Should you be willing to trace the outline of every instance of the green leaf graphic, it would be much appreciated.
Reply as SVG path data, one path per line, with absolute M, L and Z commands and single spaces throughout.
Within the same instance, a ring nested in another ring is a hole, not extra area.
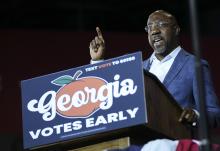
M 52 81 L 51 82 L 51 83 L 59 86 L 63 86 L 72 82 L 73 80 L 72 76 L 66 75 L 59 77 L 56 79 Z

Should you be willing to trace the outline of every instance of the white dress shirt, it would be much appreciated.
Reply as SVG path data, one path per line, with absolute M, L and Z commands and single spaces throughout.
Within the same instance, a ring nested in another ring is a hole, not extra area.
M 163 82 L 165 77 L 173 63 L 173 62 L 180 51 L 181 49 L 181 47 L 179 46 L 176 48 L 169 54 L 164 58 L 162 60 L 158 60 L 155 55 L 155 53 L 152 54 L 150 58 L 150 64 L 151 64 L 149 72 L 150 72 L 156 76 L 161 82 Z

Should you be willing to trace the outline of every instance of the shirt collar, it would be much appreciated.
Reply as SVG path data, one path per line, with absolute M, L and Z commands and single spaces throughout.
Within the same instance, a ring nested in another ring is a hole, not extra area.
M 175 58 L 177 56 L 181 49 L 181 46 L 179 46 L 177 47 L 166 56 L 165 55 L 165 59 L 164 57 L 160 62 L 164 62 L 172 58 Z M 155 53 L 154 51 L 150 58 L 150 63 L 152 63 L 152 61 L 156 59 L 156 60 L 160 61 L 156 58 Z

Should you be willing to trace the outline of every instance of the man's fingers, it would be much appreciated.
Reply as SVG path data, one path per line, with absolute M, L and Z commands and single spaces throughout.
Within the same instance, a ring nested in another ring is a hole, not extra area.
M 194 111 L 192 111 L 189 116 L 187 120 L 190 122 L 195 122 L 197 118 L 197 116 Z
M 187 119 L 188 122 L 193 122 L 195 117 L 193 115 L 189 115 L 189 117 Z
M 101 42 L 100 37 L 99 39 L 97 35 L 95 38 L 95 43 L 99 45 Z
M 97 52 L 97 48 L 95 40 L 92 40 L 90 43 L 90 50 L 94 50 L 92 51 Z
M 92 40 L 91 45 L 92 48 L 96 48 L 95 40 Z
M 102 35 L 101 31 L 99 27 L 96 27 L 96 29 L 98 37 L 104 41 L 104 39 Z
M 178 121 L 181 122 L 182 122 L 185 116 L 186 112 L 186 110 L 182 110 L 184 111 L 182 112 L 180 117 Z
M 179 119 L 179 122 L 184 122 L 185 121 L 190 123 L 195 121 L 197 117 L 194 111 L 193 110 L 185 109 L 184 109 Z

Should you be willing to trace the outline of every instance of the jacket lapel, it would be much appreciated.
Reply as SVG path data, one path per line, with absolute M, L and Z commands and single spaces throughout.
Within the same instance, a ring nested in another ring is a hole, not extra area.
M 150 59 L 148 59 L 144 61 L 143 64 L 144 70 L 149 71 L 150 67 Z
M 187 59 L 187 52 L 182 49 L 181 50 L 177 56 L 176 57 L 170 69 L 165 77 L 164 82 L 163 80 L 163 84 L 165 85 L 166 88 L 178 74 L 184 65 Z

